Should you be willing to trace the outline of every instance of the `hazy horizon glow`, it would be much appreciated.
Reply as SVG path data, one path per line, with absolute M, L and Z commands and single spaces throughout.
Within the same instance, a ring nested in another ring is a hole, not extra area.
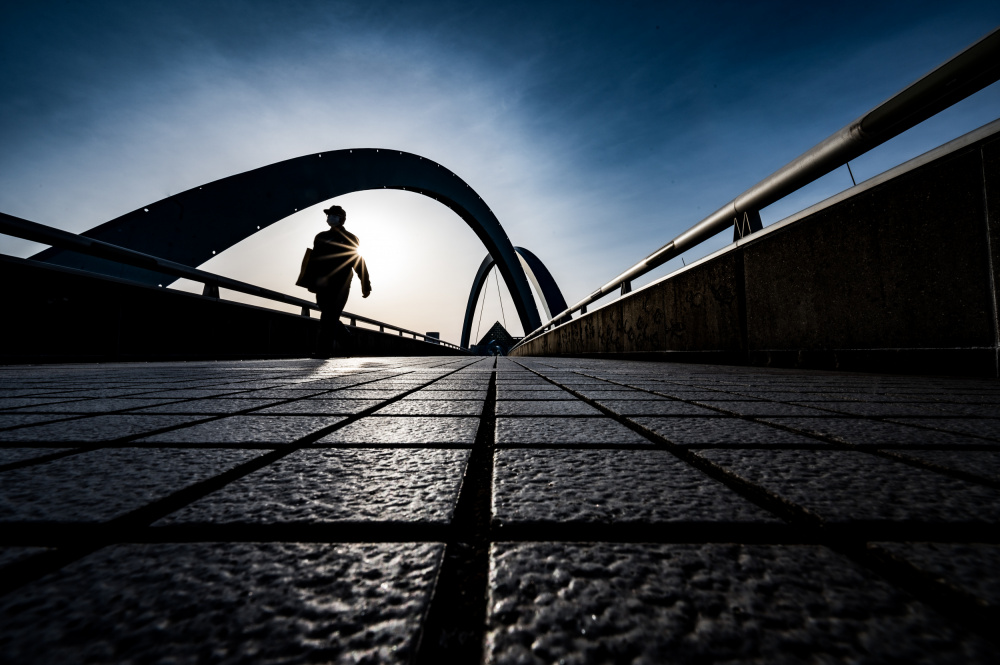
M 160 3 L 138 0 L 132 3 L 23 3 L 4 7 L 0 30 L 0 166 L 0 211 L 78 233 L 174 193 L 281 160 L 327 150 L 364 147 L 406 150 L 439 162 L 470 183 L 496 213 L 514 244 L 534 251 L 553 273 L 568 302 L 575 302 L 776 169 L 1000 24 L 1000 6 L 993 2 L 854 2 L 808 6 L 791 2 L 631 3 L 326 2 L 294 0 L 280 4 L 239 0 L 206 7 L 192 1 Z M 486 250 L 459 217 L 430 199 L 406 192 L 372 191 L 337 197 L 372 269 L 373 294 L 364 301 L 356 288 L 347 310 L 457 342 L 471 282 Z M 317 206 L 285 219 L 207 262 L 202 268 L 289 294 L 311 297 L 293 285 L 303 250 L 324 224 Z M 851 164 L 859 182 L 997 118 L 1000 88 L 996 84 Z M 851 185 L 845 168 L 761 212 L 767 225 Z M 493 286 L 486 291 L 482 331 L 505 316 L 512 334 L 522 333 L 504 286 L 502 312 Z M 0 252 L 23 257 L 37 250 L 32 244 L 0 236 Z M 729 243 L 730 234 L 722 234 L 691 252 L 688 262 Z M 650 281 L 681 265 L 678 258 L 647 277 Z

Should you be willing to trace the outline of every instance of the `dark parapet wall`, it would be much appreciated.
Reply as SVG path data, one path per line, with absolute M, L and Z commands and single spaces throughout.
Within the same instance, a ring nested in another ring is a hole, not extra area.
M 313 351 L 320 321 L 313 318 L 100 276 L 82 271 L 50 266 L 39 262 L 5 257 L 0 258 L 0 283 L 4 284 L 0 304 L 4 312 L 4 323 L 0 328 L 0 363 L 92 362 L 115 361 L 277 358 L 308 356 Z M 454 349 L 388 333 L 354 327 L 356 356 L 401 356 L 446 355 L 462 353 Z
M 858 370 L 997 376 L 998 330 L 996 285 L 1000 277 L 1000 141 L 995 133 L 971 144 L 965 143 L 934 158 L 872 180 L 814 210 L 775 225 L 674 274 L 547 333 L 515 350 L 512 355 L 600 356 Z

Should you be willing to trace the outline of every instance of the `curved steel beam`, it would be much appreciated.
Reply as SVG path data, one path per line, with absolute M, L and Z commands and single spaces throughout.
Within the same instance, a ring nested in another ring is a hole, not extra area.
M 521 247 L 514 248 L 527 275 L 535 286 L 537 292 L 541 295 L 542 305 L 548 319 L 552 319 L 552 312 L 561 312 L 566 309 L 566 302 L 553 277 L 538 257 L 528 250 Z M 469 348 L 472 322 L 474 318 L 474 311 L 490 270 L 494 265 L 493 256 L 487 255 L 479 267 L 473 282 L 465 314 L 460 345 L 464 348 Z
M 542 324 L 521 262 L 500 223 L 481 197 L 457 175 L 439 164 L 414 154 L 384 149 L 355 149 L 332 151 L 295 158 L 218 180 L 151 204 L 84 232 L 82 236 L 100 240 L 189 266 L 197 266 L 258 231 L 302 209 L 344 194 L 371 189 L 396 189 L 410 191 L 433 198 L 454 211 L 473 229 L 495 261 L 514 301 L 524 331 L 533 330 Z M 60 265 L 151 284 L 174 280 L 157 272 L 52 247 L 30 258 Z

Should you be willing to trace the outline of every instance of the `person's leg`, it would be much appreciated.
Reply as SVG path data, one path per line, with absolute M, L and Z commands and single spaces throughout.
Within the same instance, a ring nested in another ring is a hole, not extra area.
M 328 346 L 334 339 L 337 343 L 337 352 L 341 354 L 351 353 L 353 346 L 353 336 L 340 320 L 341 315 L 349 297 L 350 282 L 338 291 L 331 291 L 326 294 L 325 305 L 321 305 L 322 309 L 321 323 L 326 332 Z

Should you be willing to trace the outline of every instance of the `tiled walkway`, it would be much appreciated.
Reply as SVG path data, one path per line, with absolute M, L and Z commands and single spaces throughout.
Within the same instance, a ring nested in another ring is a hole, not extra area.
M 428 663 L 895 662 L 998 662 L 1000 615 L 1000 385 L 996 381 L 844 374 L 620 361 L 541 359 L 396 358 L 373 359 L 0 367 L 0 662 L 340 663 L 415 662 Z

